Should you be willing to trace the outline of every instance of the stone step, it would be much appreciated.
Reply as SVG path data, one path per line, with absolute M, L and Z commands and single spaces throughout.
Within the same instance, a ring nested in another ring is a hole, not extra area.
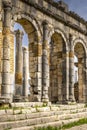
M 43 106 L 43 103 L 41 102 L 17 102 L 19 103 L 15 102 L 17 103 L 11 103 L 11 106 L 14 107 L 23 107 L 21 108 L 34 107 L 39 106 L 39 107 Z M 52 104 L 50 103 L 48 103 L 48 106 Z
M 64 120 L 53 122 L 42 124 L 30 126 L 26 126 L 18 128 L 13 128 L 9 130 L 35 130 L 37 128 L 46 127 L 50 126 L 54 126 L 55 127 L 56 126 L 57 127 L 61 126 L 65 124 L 71 123 L 76 121 L 80 121 L 78 120 L 82 118 L 78 118 L 74 119 Z
M 61 110 L 65 110 L 70 109 L 68 110 L 72 109 L 76 109 L 80 108 L 78 109 L 86 107 L 85 106 L 85 104 L 81 104 L 69 105 L 58 105 L 54 104 L 56 105 L 52 105 L 52 108 L 54 108 L 58 107 L 60 111 Z
M 42 124 L 56 122 L 57 120 L 57 122 L 61 120 L 62 122 L 62 120 L 66 120 L 78 118 L 86 118 L 87 116 L 87 112 L 84 112 L 80 113 L 82 112 L 74 114 L 69 114 L 57 115 L 46 117 L 41 117 L 30 119 L 15 121 L 1 122 L 0 123 L 0 130 L 3 130 L 9 128 L 9 129 L 12 128 L 18 128 L 26 126 L 32 126 Z
M 9 121 L 15 121 L 20 120 L 31 119 L 41 117 L 46 117 L 56 115 L 71 114 L 79 113 L 80 112 L 87 112 L 87 108 L 82 108 L 80 109 L 70 110 L 56 111 L 57 110 L 53 111 L 49 111 L 45 112 L 47 111 L 43 111 L 39 112 L 41 111 L 38 112 L 38 111 L 35 113 L 28 113 L 27 109 L 24 110 L 23 108 L 23 111 L 18 111 L 20 112 L 12 115 L 11 114 L 1 115 L 0 118 L 0 122 Z
M 84 104 L 79 104 L 77 105 L 55 105 L 44 107 L 37 107 L 39 106 L 33 107 L 28 107 L 24 108 L 18 107 L 20 108 L 17 107 L 16 109 L 12 108 L 14 109 L 0 110 L 0 115 L 6 115 L 9 114 L 7 115 L 11 114 L 9 115 L 13 114 L 11 115 L 16 114 L 17 114 L 21 113 L 22 110 L 22 113 L 33 113 L 39 112 L 43 112 L 47 111 L 45 112 L 50 111 L 61 111 L 70 110 L 74 110 L 86 108 Z M 19 106 L 21 106 L 20 104 Z

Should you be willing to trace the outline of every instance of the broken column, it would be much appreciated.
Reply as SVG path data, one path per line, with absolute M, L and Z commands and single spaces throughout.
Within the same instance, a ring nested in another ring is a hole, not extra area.
M 29 82 L 29 67 L 28 62 L 29 64 L 28 59 L 29 59 L 28 56 L 28 49 L 25 47 L 23 47 L 23 84 L 22 95 L 26 98 L 24 99 L 28 98 Z
M 22 49 L 22 44 L 23 34 L 24 36 L 23 31 L 19 30 L 17 30 L 16 32 L 15 30 L 16 42 L 16 58 L 15 71 L 15 95 L 21 96 L 22 94 L 22 78 L 23 64 L 23 56 L 22 52 L 23 54 Z

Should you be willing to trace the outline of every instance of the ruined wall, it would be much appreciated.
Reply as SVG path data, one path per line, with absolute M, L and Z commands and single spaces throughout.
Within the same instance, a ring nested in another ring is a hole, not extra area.
M 74 57 L 74 52 L 72 49 L 72 45 L 73 45 L 75 39 L 80 39 L 84 42 L 84 46 L 87 46 L 86 42 L 87 40 L 87 35 L 86 37 L 87 31 L 87 24 L 85 20 L 84 20 L 74 13 L 69 11 L 67 5 L 63 6 L 63 8 L 59 8 L 58 3 L 53 2 L 53 4 L 46 0 L 44 0 L 40 2 L 38 0 L 30 1 L 26 0 L 26 4 L 24 0 L 20 0 L 16 1 L 17 0 L 11 0 L 12 4 L 12 12 L 11 12 L 13 16 L 12 19 L 13 22 L 17 21 L 18 22 L 23 26 L 27 34 L 30 35 L 35 34 L 35 31 L 38 31 L 41 37 L 39 38 L 43 39 L 44 35 L 43 34 L 43 24 L 42 26 L 43 21 L 47 21 L 48 27 L 50 27 L 44 31 L 47 32 L 49 39 L 51 39 L 51 35 L 54 31 L 54 33 L 58 30 L 60 35 L 64 34 L 62 35 L 65 40 L 61 40 L 61 39 L 58 34 L 56 39 L 53 36 L 53 51 L 51 48 L 51 50 L 47 52 L 47 50 L 45 50 L 46 54 L 46 58 L 47 62 L 50 61 L 49 63 L 50 67 L 50 78 L 49 97 L 54 101 L 61 101 L 63 97 L 65 92 L 66 80 L 66 68 L 70 69 L 69 68 L 72 63 L 73 58 L 72 59 L 70 55 L 73 51 L 73 55 Z M 45 85 L 43 85 L 43 79 L 47 76 L 42 76 L 42 67 L 43 69 L 42 62 L 43 57 L 42 53 L 43 51 L 44 53 L 44 47 L 42 52 L 42 45 L 44 42 L 40 43 L 35 37 L 37 36 L 33 36 L 32 38 L 29 37 L 30 42 L 29 47 L 29 58 L 30 56 L 29 62 L 30 78 L 31 78 L 30 82 L 31 88 L 31 95 L 30 99 L 32 99 L 32 101 L 37 101 L 39 98 L 39 102 L 40 100 L 42 91 L 46 88 L 46 91 L 44 95 L 48 94 L 48 88 L 49 76 L 47 79 Z M 14 56 L 13 58 L 14 53 L 13 34 L 9 34 L 10 44 L 10 67 L 11 73 L 13 76 L 14 70 Z M 67 88 L 69 89 L 69 84 L 71 84 L 70 87 L 71 87 L 71 91 L 73 91 L 72 86 L 73 86 L 72 81 L 74 80 L 69 81 L 70 80 L 69 78 Z M 45 68 L 43 72 L 48 76 L 48 73 L 49 69 L 46 65 Z M 70 73 L 70 77 L 74 77 L 72 72 L 71 74 L 70 71 L 72 71 L 73 66 L 73 64 L 68 73 Z M 64 42 L 65 41 L 67 44 L 67 53 L 65 50 L 63 42 Z M 67 67 L 65 64 L 66 64 L 66 55 L 71 63 L 67 63 Z M 82 84 L 83 80 L 82 77 L 79 77 L 80 81 L 79 84 Z M 80 68 L 79 73 L 82 75 L 83 71 L 80 65 Z M 70 34 L 73 37 L 70 42 Z M 51 41 L 46 39 L 47 40 L 47 44 L 49 44 L 48 41 Z M 44 63 L 43 59 L 44 66 L 48 63 Z M 84 89 L 86 86 L 86 84 L 84 84 Z M 50 52 L 50 59 L 49 56 L 48 52 L 49 53 Z M 67 74 L 67 77 L 69 77 L 69 74 Z M 2 40 L 2 35 L 1 38 Z M 47 47 L 46 45 L 45 48 Z M 80 92 L 82 91 L 81 89 Z M 72 92 L 71 95 L 73 94 Z
M 41 67 L 42 61 L 41 57 L 42 53 L 42 47 L 40 43 L 38 43 L 32 42 L 34 43 L 29 43 L 29 65 L 30 79 L 31 77 L 30 82 L 30 94 L 31 94 L 29 98 L 30 101 L 36 101 L 41 100 Z
M 65 46 L 63 42 L 64 42 L 60 35 L 56 34 L 55 33 L 52 37 L 52 41 L 50 47 L 51 45 L 50 58 L 50 85 L 51 89 L 50 87 L 51 91 L 50 89 L 51 93 L 51 101 L 55 102 L 59 101 L 60 103 L 64 97 L 63 97 L 64 95 L 63 94 L 65 93 L 65 89 L 66 85 L 65 86 L 66 82 L 66 66 L 65 62 L 66 58 L 65 52 L 64 48 L 65 50 Z

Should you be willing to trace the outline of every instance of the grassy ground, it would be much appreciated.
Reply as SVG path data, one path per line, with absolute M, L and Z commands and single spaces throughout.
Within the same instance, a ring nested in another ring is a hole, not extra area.
M 80 119 L 79 121 L 67 124 L 60 127 L 54 127 L 48 126 L 46 129 L 45 127 L 36 129 L 34 130 L 63 130 L 68 129 L 72 127 L 81 125 L 86 124 L 87 124 L 87 118 L 83 119 Z

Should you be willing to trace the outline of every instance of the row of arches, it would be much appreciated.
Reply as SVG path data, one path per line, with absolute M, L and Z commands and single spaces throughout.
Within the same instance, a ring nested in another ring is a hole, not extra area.
M 10 36 L 13 30 L 14 33 L 14 25 L 16 22 L 20 24 L 23 28 L 26 34 L 27 34 L 27 38 L 28 40 L 23 42 L 27 42 L 27 46 L 29 55 L 29 68 L 28 68 L 31 81 L 30 82 L 30 92 L 29 101 L 48 101 L 48 99 L 52 102 L 60 102 L 68 100 L 81 102 L 85 101 L 86 97 L 86 66 L 86 60 L 87 54 L 86 47 L 86 43 L 80 38 L 77 39 L 73 37 L 73 35 L 68 32 L 62 31 L 61 29 L 57 28 L 56 29 L 45 20 L 36 20 L 33 15 L 27 13 L 23 14 L 20 8 L 20 12 L 18 14 L 17 8 L 14 7 L 14 10 L 12 10 L 12 5 L 9 3 L 4 2 L 3 5 L 4 16 L 3 19 L 3 35 L 4 33 L 3 42 L 3 56 L 2 60 L 3 64 L 2 75 L 2 87 L 1 92 L 3 96 L 10 96 L 9 92 L 11 87 L 10 82 L 10 65 L 11 67 L 10 58 L 10 47 L 8 46 L 11 46 L 10 42 Z M 17 80 L 21 79 L 22 78 L 22 74 L 17 71 L 16 76 Z M 77 72 L 76 76 L 77 78 L 78 76 L 76 84 L 74 80 L 75 76 L 75 67 L 77 68 Z M 17 53 L 20 54 L 17 56 L 15 61 L 21 64 L 17 58 L 19 58 L 21 54 Z M 77 62 L 74 62 L 74 57 L 78 58 Z M 20 40 L 19 38 L 18 44 L 20 45 Z M 18 46 L 16 46 L 17 50 Z M 22 53 L 22 49 L 21 47 L 21 51 Z M 16 51 L 20 51 L 20 49 Z
M 50 66 L 49 73 L 50 78 L 49 83 L 50 84 L 49 87 L 48 91 L 49 99 L 52 102 L 61 102 L 67 98 L 68 101 L 69 97 L 69 58 L 69 54 L 68 54 L 70 47 L 69 42 L 66 37 L 64 33 L 61 30 L 57 29 L 50 33 L 48 39 L 49 43 L 50 62 L 49 65 Z M 75 79 L 75 75 L 77 79 L 76 83 L 75 80 L 74 78 L 74 95 L 76 101 L 79 102 L 83 102 L 85 99 L 85 92 L 84 92 L 86 88 L 86 44 L 82 39 L 78 38 L 78 39 L 73 40 L 72 45 L 72 49 L 74 52 L 74 57 L 78 58 L 77 59 L 77 62 L 75 59 L 74 66 L 74 77 Z M 33 75 L 31 74 L 36 72 L 34 71 L 38 71 L 40 73 L 41 75 L 41 68 L 39 71 L 38 70 L 39 66 L 41 67 L 41 62 L 39 65 L 36 61 L 36 64 L 34 64 L 34 68 L 38 65 L 37 70 L 33 71 L 33 72 L 31 70 L 32 67 L 31 67 L 35 59 L 38 61 L 38 57 L 41 61 L 41 55 L 37 56 L 35 51 L 39 48 L 33 49 L 35 48 L 35 44 L 37 44 L 40 42 L 41 45 L 42 43 L 42 37 L 39 32 L 36 25 L 31 23 L 32 22 L 25 19 L 26 18 L 22 18 L 15 21 L 18 23 L 22 26 L 27 34 L 29 41 L 28 43 L 30 54 L 29 53 L 30 59 L 29 63 L 30 65 L 30 74 L 32 90 L 32 99 L 30 100 L 34 100 L 34 94 L 36 95 L 40 92 L 37 86 L 39 85 L 37 83 L 35 86 L 35 82 L 37 79 L 37 75 L 35 78 L 35 75 L 31 76 Z M 75 67 L 77 71 L 76 75 L 75 74 Z M 33 53 L 34 57 L 31 56 Z M 42 80 L 40 79 L 39 79 L 40 81 Z

